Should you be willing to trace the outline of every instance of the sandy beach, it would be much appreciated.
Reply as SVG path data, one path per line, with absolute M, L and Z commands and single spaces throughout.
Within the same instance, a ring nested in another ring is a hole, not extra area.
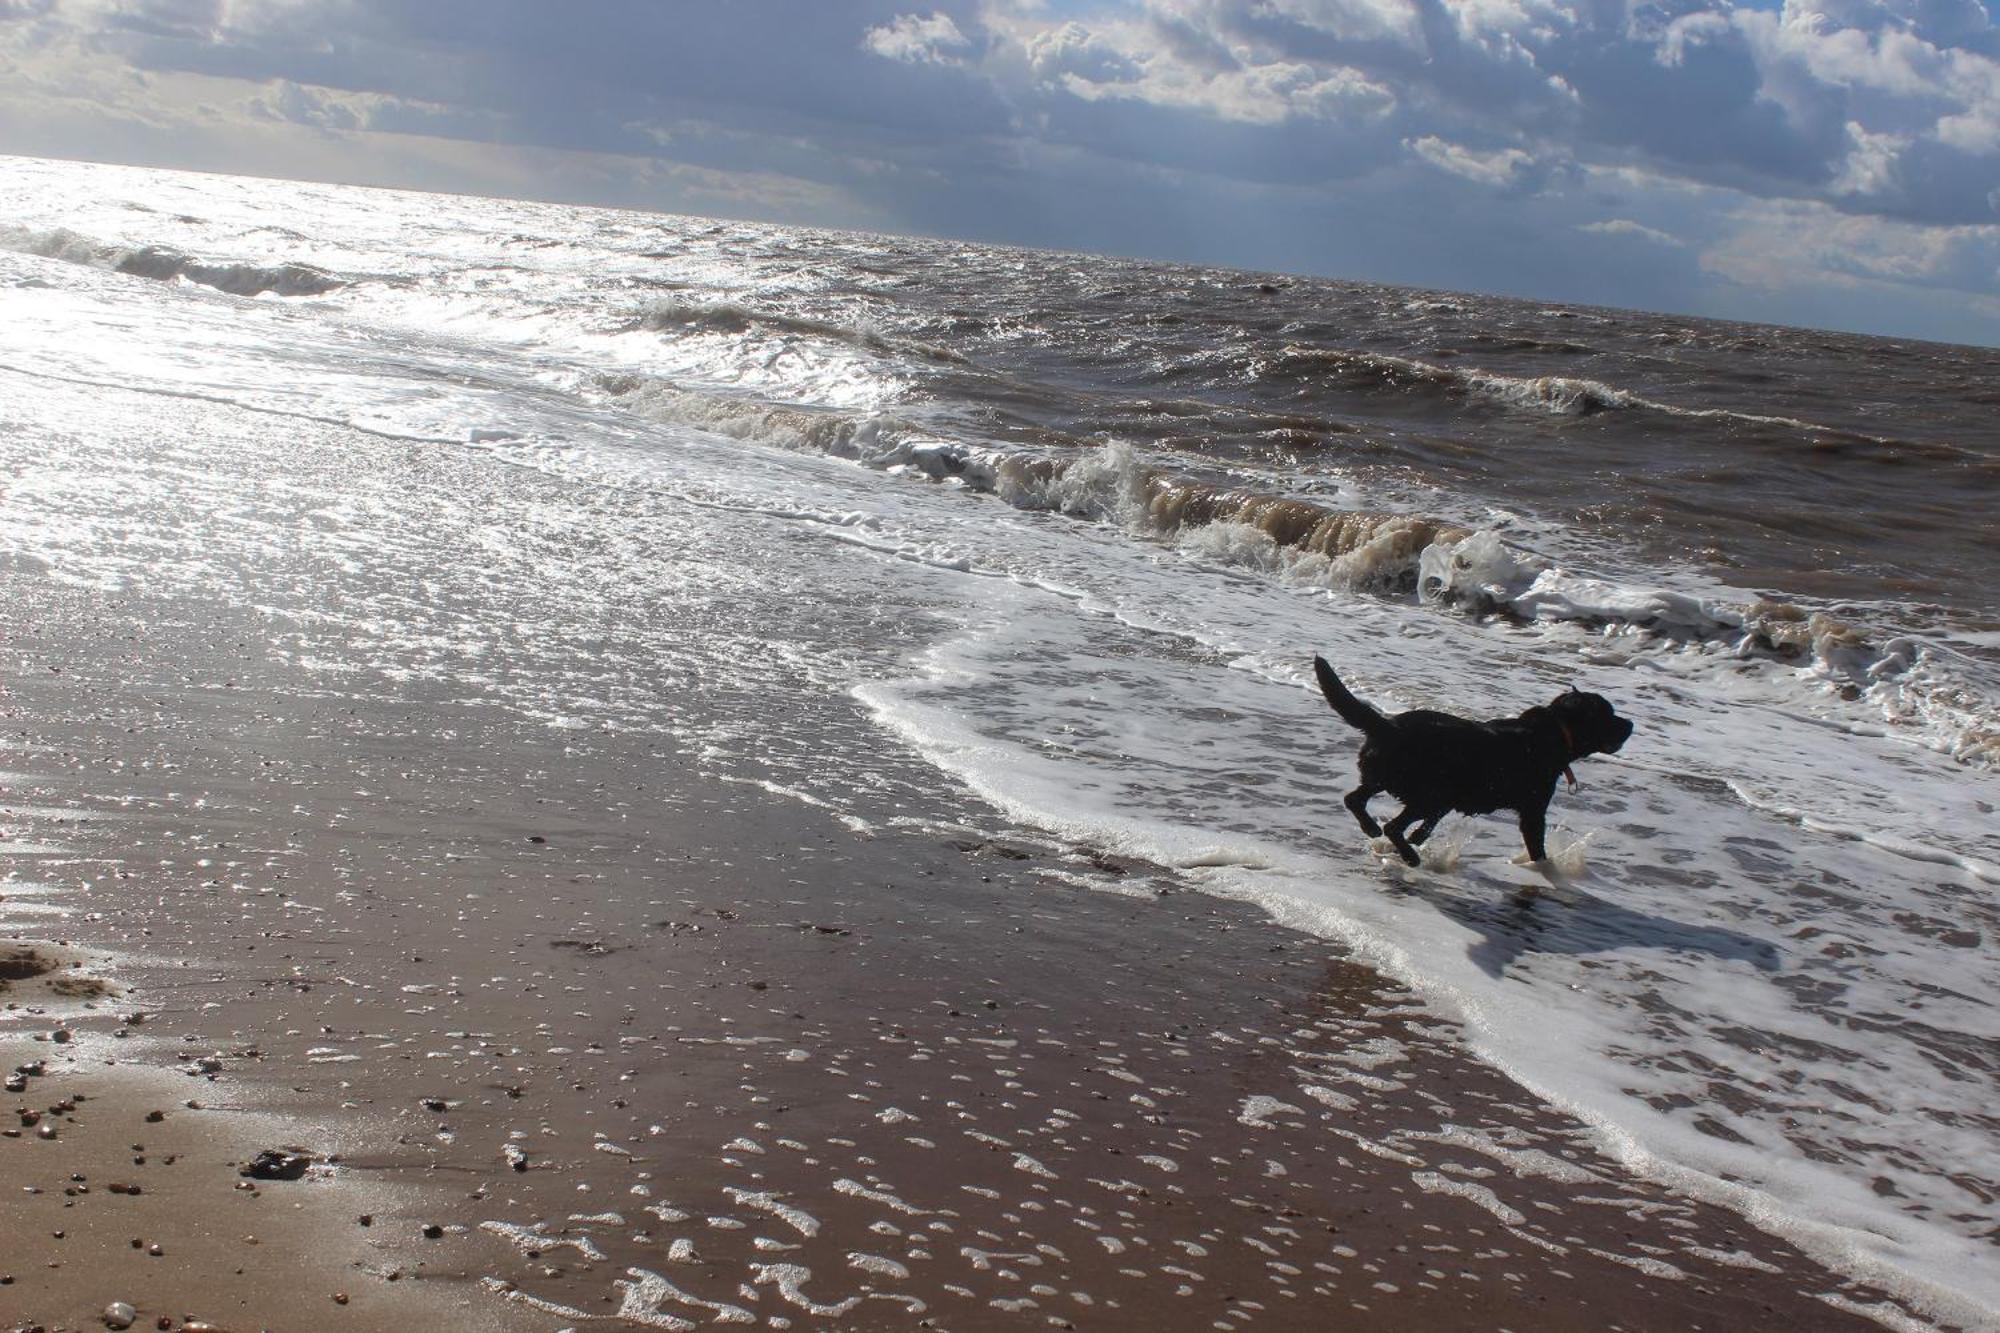
M 1851 1311 L 1879 1300 L 1731 1215 L 1623 1173 L 1571 1122 L 1458 1049 L 1450 1026 L 1328 943 L 1272 925 L 1256 910 L 1191 893 L 1159 866 L 1056 848 L 960 794 L 885 806 L 868 832 L 756 786 L 706 779 L 645 733 L 547 727 L 464 687 L 309 666 L 270 649 L 259 613 L 240 605 L 71 586 L 16 563 L 1 572 L 7 657 L 0 947 L 15 951 L 0 1021 L 0 1067 L 28 1066 L 0 1139 L 0 1323 L 11 1328 L 97 1329 L 117 1301 L 146 1329 L 688 1328 L 723 1322 L 801 1329 L 1829 1329 L 1875 1326 Z M 267 1148 L 310 1156 L 303 1178 L 254 1180 L 239 1171 Z M 394 449 L 366 445 L 350 457 L 389 468 Z

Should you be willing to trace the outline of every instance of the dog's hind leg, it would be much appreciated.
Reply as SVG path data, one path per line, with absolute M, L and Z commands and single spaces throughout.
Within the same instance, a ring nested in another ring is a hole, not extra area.
M 1444 816 L 1439 814 L 1428 817 L 1417 827 L 1410 832 L 1407 839 L 1413 846 L 1420 846 L 1424 844 L 1434 831 Z
M 1441 815 L 1419 811 L 1412 807 L 1406 807 L 1388 821 L 1382 830 L 1407 864 L 1414 867 L 1421 864 L 1421 857 L 1412 845 L 1405 839 L 1404 832 L 1410 824 L 1421 818 L 1433 824 Z
M 1367 803 L 1384 789 L 1363 784 L 1352 791 L 1344 799 L 1344 804 L 1355 816 L 1365 834 L 1370 837 L 1380 836 L 1382 828 L 1368 812 Z

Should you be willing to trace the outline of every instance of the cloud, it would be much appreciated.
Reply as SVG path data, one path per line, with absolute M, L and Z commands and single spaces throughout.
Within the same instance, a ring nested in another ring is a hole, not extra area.
M 1533 155 L 1516 147 L 1482 152 L 1448 142 L 1436 136 L 1426 136 L 1410 142 L 1409 146 L 1421 157 L 1435 166 L 1454 175 L 1488 186 L 1503 187 L 1515 184 L 1533 164 Z
M 1630 219 L 1617 218 L 1578 225 L 1577 230 L 1589 234 L 1632 237 L 1656 245 L 1677 248 L 1683 247 L 1684 243 L 1676 237 L 1666 232 Z
M 1736 213 L 1729 237 L 1702 256 L 1703 267 L 1743 285 L 1767 290 L 1809 284 L 1831 284 L 1860 290 L 1877 286 L 1922 287 L 1984 300 L 2000 310 L 2000 296 L 1993 279 L 2000 266 L 2000 226 L 1926 227 L 1895 220 L 1844 215 L 1813 201 L 1750 203 Z
M 957 53 L 968 48 L 971 44 L 950 17 L 940 12 L 929 16 L 901 15 L 888 24 L 868 30 L 863 39 L 864 48 L 880 56 L 913 64 L 922 63 L 957 64 Z
M 1280 52 L 1238 42 L 1162 5 L 1154 10 L 1110 14 L 1089 24 L 1072 19 L 1046 25 L 1038 14 L 986 15 L 997 49 L 986 70 L 1014 99 L 1035 101 L 1040 115 L 1060 119 L 1069 100 L 1087 103 L 1121 101 L 1243 125 L 1275 126 L 1293 120 L 1316 121 L 1377 114 L 1395 103 L 1393 91 L 1352 66 L 1290 57 Z M 1019 66 L 1030 74 L 1025 84 L 1009 86 L 1009 71 Z
M 1068 21 L 1056 27 L 1033 33 L 1022 43 L 1028 66 L 1037 81 L 1044 87 L 1089 87 L 1113 84 L 1136 84 L 1144 75 L 1144 67 L 1124 54 L 1112 43 L 1078 22 Z
M 1985 198 L 2000 177 L 2000 36 L 1975 0 L 1838 0 L 1813 7 L 1791 0 L 1775 11 L 1710 0 L 1680 0 L 1672 9 L 1544 0 L 1146 0 L 1145 4 L 1065 4 L 1059 16 L 1028 0 L 992 0 L 977 15 L 989 46 L 965 71 L 1066 134 L 1092 136 L 1104 151 L 1128 150 L 1074 104 L 1120 100 L 1278 131 L 1267 153 L 1236 153 L 1240 169 L 1261 180 L 1292 145 L 1281 132 L 1303 125 L 1339 125 L 1348 161 L 1381 163 L 1392 145 L 1504 143 L 1538 161 L 1566 157 L 1602 166 L 1633 165 L 1767 197 L 1816 198 L 1844 211 L 1944 223 L 1978 222 L 1992 215 Z M 1490 185 L 1501 171 L 1494 162 L 1433 150 L 1425 160 Z M 1324 154 L 1293 153 L 1303 171 L 1319 169 Z
M 329 130 L 352 130 L 366 127 L 368 116 L 365 110 L 356 108 L 350 101 L 322 90 L 309 89 L 288 80 L 276 80 L 264 96 L 251 99 L 249 106 L 252 115 L 262 114 L 272 119 Z
M 1412 0 L 1270 0 L 1270 12 L 1305 29 L 1324 33 L 1342 42 L 1357 43 L 1383 42 L 1399 46 L 1420 57 L 1428 54 L 1424 7 Z

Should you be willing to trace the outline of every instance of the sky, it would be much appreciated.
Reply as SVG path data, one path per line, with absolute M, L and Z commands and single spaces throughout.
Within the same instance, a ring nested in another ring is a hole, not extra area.
M 2000 345 L 2000 19 L 1979 0 L 944 0 L 0 0 L 0 152 L 589 203 L 1020 244 Z

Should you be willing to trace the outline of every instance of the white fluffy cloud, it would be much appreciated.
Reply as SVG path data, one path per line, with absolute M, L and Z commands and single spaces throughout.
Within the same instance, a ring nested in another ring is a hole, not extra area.
M 864 46 L 877 55 L 910 63 L 956 63 L 959 54 L 971 45 L 951 18 L 940 12 L 928 16 L 904 15 L 887 24 L 868 30 L 863 39 Z
M 1448 142 L 1436 136 L 1425 136 L 1410 142 L 1410 147 L 1421 157 L 1435 166 L 1454 175 L 1488 186 L 1501 187 L 1516 184 L 1533 162 L 1532 155 L 1518 148 L 1507 148 L 1483 152 Z
M 1246 125 L 1274 126 L 1289 122 L 1376 115 L 1395 104 L 1392 89 L 1349 64 L 1304 59 L 1203 26 L 1198 5 L 1184 4 L 1109 14 L 1088 24 L 1074 20 L 1049 22 L 1037 11 L 985 11 L 984 20 L 996 46 L 986 68 L 1004 86 L 1012 69 L 1025 68 L 1027 85 L 1008 89 L 1013 95 L 1044 99 L 1038 110 L 1060 116 L 1062 95 L 1084 102 L 1124 102 Z

